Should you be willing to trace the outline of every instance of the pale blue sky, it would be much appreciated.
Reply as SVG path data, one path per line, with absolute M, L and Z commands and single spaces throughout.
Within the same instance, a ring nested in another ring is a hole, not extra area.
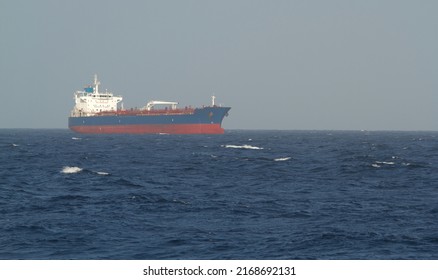
M 91 81 L 95 72 L 99 75 L 103 88 L 124 96 L 125 107 L 143 106 L 150 99 L 177 100 L 182 105 L 208 105 L 213 92 L 217 97 L 217 102 L 233 107 L 223 124 L 226 129 L 295 129 L 438 130 L 438 1 L 340 0 L 327 1 L 307 0 L 272 1 L 242 0 L 156 1 L 28 0 L 1 0 L 0 5 L 0 80 L 1 92 L 0 128 L 66 128 L 68 115 L 73 106 L 73 92 Z

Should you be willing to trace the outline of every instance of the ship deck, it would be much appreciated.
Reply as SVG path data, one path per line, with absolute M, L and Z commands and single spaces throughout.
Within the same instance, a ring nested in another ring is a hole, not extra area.
M 152 115 L 150 116 L 159 115 L 189 115 L 194 113 L 195 109 L 193 108 L 185 108 L 183 109 L 157 109 L 149 110 L 131 109 L 127 110 L 109 111 L 100 112 L 95 115 L 96 116 L 139 116 Z

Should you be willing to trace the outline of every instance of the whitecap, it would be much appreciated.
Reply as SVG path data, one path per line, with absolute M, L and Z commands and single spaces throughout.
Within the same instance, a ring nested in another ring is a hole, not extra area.
M 71 174 L 80 172 L 84 169 L 77 167 L 64 166 L 61 172 L 62 173 L 67 174 Z
M 18 147 L 20 145 L 13 143 L 12 146 L 14 147 Z
M 74 137 L 72 137 L 72 140 L 82 140 L 82 138 Z
M 108 175 L 110 174 L 106 172 L 102 172 L 99 171 L 95 172 L 96 174 L 104 176 Z
M 277 158 L 273 160 L 275 161 L 286 161 L 291 159 L 291 157 L 285 157 L 283 158 Z
M 393 165 L 396 163 L 394 162 L 388 162 L 382 161 L 384 162 L 378 161 L 375 162 L 378 164 Z
M 261 150 L 264 148 L 255 146 L 247 145 L 226 145 L 223 147 L 227 148 L 242 149 L 248 149 Z
M 378 168 L 382 167 L 379 165 L 374 163 L 373 165 L 372 163 L 372 167 Z

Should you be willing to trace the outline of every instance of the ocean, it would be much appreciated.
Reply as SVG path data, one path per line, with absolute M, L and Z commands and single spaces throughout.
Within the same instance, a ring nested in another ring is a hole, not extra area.
M 186 259 L 332 259 L 341 260 L 360 259 L 438 259 L 438 132 L 312 131 L 275 131 L 227 130 L 224 135 L 80 135 L 67 130 L 25 130 L 1 129 L 0 137 L 0 259 L 114 259 L 121 260 L 146 259 L 171 260 Z

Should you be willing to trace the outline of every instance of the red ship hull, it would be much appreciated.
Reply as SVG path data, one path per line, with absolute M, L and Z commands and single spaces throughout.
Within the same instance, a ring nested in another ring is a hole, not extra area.
M 71 126 L 70 129 L 74 131 L 79 133 L 98 134 L 223 134 L 224 130 L 220 124 L 135 124 L 131 125 L 103 125 Z

